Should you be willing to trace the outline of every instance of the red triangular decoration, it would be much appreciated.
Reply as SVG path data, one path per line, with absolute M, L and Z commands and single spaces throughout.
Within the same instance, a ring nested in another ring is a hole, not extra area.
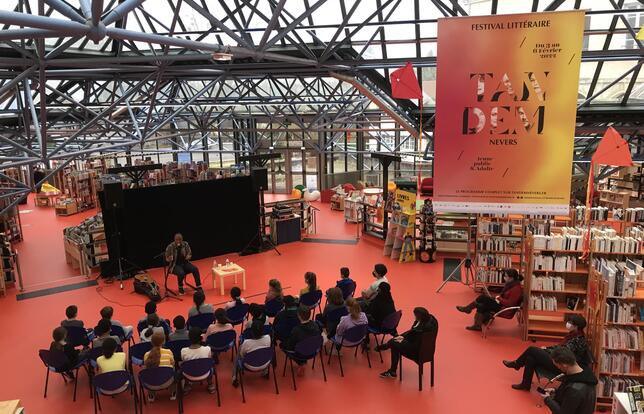
M 408 62 L 405 66 L 394 71 L 390 74 L 390 78 L 392 89 L 392 95 L 394 98 L 409 99 L 422 99 L 422 91 L 418 83 L 418 80 L 415 74 L 413 66 Z
M 624 166 L 629 166 L 633 165 L 629 145 L 613 127 L 609 127 L 606 131 L 595 152 L 591 160 L 597 165 Z

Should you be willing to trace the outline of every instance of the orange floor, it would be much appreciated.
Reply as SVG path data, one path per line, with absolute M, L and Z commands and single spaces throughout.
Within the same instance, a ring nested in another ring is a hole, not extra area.
M 370 370 L 363 355 L 355 359 L 347 353 L 345 360 L 345 379 L 340 377 L 336 359 L 328 369 L 328 382 L 324 384 L 319 367 L 298 380 L 298 391 L 292 391 L 290 378 L 279 377 L 280 395 L 275 395 L 271 382 L 250 375 L 247 380 L 247 403 L 242 405 L 240 391 L 230 385 L 231 362 L 224 357 L 218 370 L 222 389 L 222 409 L 240 413 L 285 412 L 329 413 L 339 409 L 360 413 L 410 412 L 515 414 L 520 413 L 546 413 L 547 409 L 538 407 L 540 400 L 535 391 L 529 393 L 510 390 L 510 384 L 520 381 L 519 374 L 502 366 L 501 359 L 516 357 L 528 344 L 520 340 L 516 321 L 498 321 L 487 339 L 463 328 L 472 318 L 455 311 L 454 306 L 472 300 L 475 295 L 471 289 L 458 283 L 449 283 L 441 293 L 434 292 L 442 281 L 442 262 L 398 264 L 382 256 L 382 242 L 365 235 L 356 246 L 312 243 L 295 243 L 279 246 L 281 257 L 273 251 L 239 258 L 234 254 L 226 256 L 247 269 L 247 296 L 264 292 L 268 279 L 276 277 L 295 294 L 303 284 L 304 271 L 316 271 L 321 287 L 333 286 L 341 266 L 348 266 L 360 289 L 370 282 L 373 263 L 382 262 L 388 266 L 393 295 L 397 305 L 404 313 L 401 326 L 405 328 L 411 324 L 413 306 L 425 306 L 438 318 L 440 325 L 436 358 L 436 386 L 430 389 L 427 380 L 424 392 L 418 392 L 415 367 L 406 362 L 404 382 L 380 379 L 377 374 L 384 370 L 389 358 L 382 365 L 374 355 L 374 366 Z M 86 375 L 81 373 L 77 403 L 72 403 L 72 388 L 56 376 L 51 378 L 48 399 L 42 397 L 45 370 L 37 356 L 38 349 L 49 347 L 51 329 L 58 325 L 68 304 L 76 304 L 86 325 L 96 324 L 100 307 L 110 304 L 115 307 L 115 319 L 134 324 L 142 315 L 145 298 L 132 292 L 131 280 L 121 292 L 117 284 L 107 285 L 100 281 L 99 286 L 17 302 L 14 289 L 0 301 L 0 365 L 3 379 L 0 388 L 0 400 L 20 398 L 28 413 L 92 412 Z M 62 246 L 62 229 L 79 221 L 88 214 L 57 218 L 51 209 L 34 207 L 31 203 L 22 207 L 25 241 L 17 245 L 20 252 L 25 283 L 29 291 L 81 279 L 65 264 Z M 347 239 L 355 236 L 355 225 L 345 223 L 341 212 L 330 212 L 328 204 L 319 204 L 318 229 L 320 237 Z M 186 396 L 185 413 L 194 413 L 217 408 L 214 397 L 199 389 Z M 208 303 L 218 303 L 226 300 L 213 289 L 209 269 L 212 259 L 197 261 L 204 277 Z M 159 313 L 167 318 L 186 313 L 190 305 L 190 297 L 183 302 L 170 301 L 159 304 Z M 103 413 L 113 413 L 132 409 L 127 397 L 121 396 L 113 399 L 103 399 Z M 152 407 L 155 413 L 176 413 L 176 405 L 161 393 Z M 158 269 L 151 272 L 159 280 L 160 273 Z

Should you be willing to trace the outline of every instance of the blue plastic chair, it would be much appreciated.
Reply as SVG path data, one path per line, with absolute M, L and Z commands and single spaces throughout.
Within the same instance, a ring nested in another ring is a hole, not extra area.
M 387 316 L 383 321 L 380 327 L 376 327 L 368 326 L 368 334 L 373 335 L 376 341 L 377 346 L 384 343 L 384 339 L 386 335 L 397 336 L 397 328 L 402 316 L 402 312 L 403 311 L 399 310 Z M 382 363 L 384 362 L 381 351 L 378 350 L 381 362 Z M 380 342 L 378 340 L 378 335 L 382 336 Z
M 236 344 L 236 339 L 237 335 L 235 330 L 228 330 L 226 331 L 213 333 L 206 338 L 206 345 L 210 347 L 214 355 L 225 352 L 232 349 L 231 357 L 231 361 L 233 360 L 235 353 L 237 349 Z
M 243 375 L 245 371 L 252 372 L 260 372 L 256 369 L 254 370 L 250 367 L 255 367 L 257 368 L 262 367 L 268 364 L 267 369 L 272 372 L 274 381 L 275 391 L 277 395 L 279 392 L 274 366 L 275 360 L 275 351 L 273 347 L 270 347 L 261 348 L 247 354 L 242 358 L 238 359 L 237 363 L 239 383 L 240 383 L 243 403 L 245 403 L 245 391 L 243 379 Z
M 126 341 L 127 341 L 128 345 L 128 349 L 134 341 L 133 338 L 133 331 L 131 331 L 127 336 L 122 326 L 112 325 L 111 328 L 110 335 L 119 337 L 119 338 L 122 343 Z
M 165 343 L 163 347 L 172 351 L 174 358 L 176 364 L 178 364 L 181 359 L 181 350 L 190 346 L 192 341 L 188 340 L 172 340 L 174 341 L 169 341 Z
M 210 382 L 214 376 L 215 383 L 218 406 L 221 406 L 220 394 L 217 374 L 213 358 L 201 358 L 199 359 L 190 360 L 182 362 L 181 367 L 181 374 L 185 381 L 190 382 L 207 380 Z
M 315 316 L 315 308 L 317 307 L 321 313 L 321 301 L 323 294 L 321 290 L 317 290 L 315 291 L 306 293 L 301 295 L 299 301 L 300 305 L 303 305 L 311 309 L 313 312 L 312 318 Z
M 145 396 L 145 391 L 160 391 L 159 387 L 167 383 L 168 384 L 164 389 L 169 389 L 174 383 L 181 383 L 176 380 L 175 372 L 174 368 L 166 367 L 156 367 L 154 368 L 146 368 L 141 370 L 138 375 L 140 392 L 141 397 L 139 403 L 140 413 L 143 413 L 143 405 L 147 404 Z M 182 390 L 178 388 L 177 393 L 178 412 L 183 413 Z
M 242 325 L 246 319 L 250 305 L 246 303 L 242 303 L 226 310 L 227 316 L 233 326 Z
M 210 325 L 214 322 L 214 313 L 202 313 L 189 317 L 187 323 L 187 328 L 194 327 L 199 327 L 204 333 Z
M 46 368 L 46 379 L 44 393 L 44 398 L 47 398 L 48 383 L 50 371 L 61 375 L 65 383 L 67 383 L 67 379 L 62 374 L 69 371 L 74 372 L 74 387 L 73 400 L 75 403 L 76 399 L 78 378 L 79 368 L 84 367 L 87 371 L 89 377 L 89 370 L 87 370 L 86 361 L 85 359 L 79 360 L 76 365 L 70 367 L 70 362 L 64 352 L 62 351 L 39 350 L 39 356 Z M 90 399 L 92 395 L 91 386 L 90 388 Z
M 135 414 L 138 412 L 137 408 L 138 396 L 132 375 L 128 371 L 122 370 L 124 371 L 113 371 L 97 375 L 93 378 L 94 402 L 94 413 L 97 414 L 97 409 L 101 410 L 99 395 L 114 396 L 129 390 L 131 395 L 133 395 L 134 409 Z
M 355 348 L 354 358 L 356 357 L 359 346 L 362 344 L 368 334 L 368 328 L 366 324 L 355 326 L 345 331 L 340 341 L 338 342 L 335 337 L 329 338 L 332 344 L 328 360 L 328 364 L 330 365 L 334 349 L 336 349 L 340 366 L 341 376 L 344 377 L 341 354 L 340 355 L 341 348 Z M 371 369 L 370 354 L 369 349 L 366 353 L 369 367 Z
M 129 362 L 129 366 L 130 372 L 133 372 L 133 366 L 143 366 L 144 362 L 144 355 L 153 348 L 151 342 L 142 342 L 132 345 L 129 349 L 128 354 Z
M 273 318 L 284 308 L 284 304 L 282 300 L 278 298 L 275 298 L 265 303 L 265 313 L 267 317 Z
M 290 367 L 293 383 L 293 389 L 297 390 L 296 385 L 295 374 L 293 365 L 293 361 L 301 362 L 305 362 L 309 360 L 313 361 L 312 367 L 315 368 L 315 358 L 319 355 L 325 383 L 327 379 L 322 357 L 323 339 L 321 335 L 316 335 L 304 339 L 296 344 L 293 351 L 284 350 L 285 357 L 283 376 L 286 376 L 286 369 L 287 361 L 290 361 Z
M 66 341 L 70 344 L 75 347 L 81 346 L 86 347 L 90 344 L 90 340 L 88 332 L 85 328 L 76 326 L 65 326 L 67 333 Z

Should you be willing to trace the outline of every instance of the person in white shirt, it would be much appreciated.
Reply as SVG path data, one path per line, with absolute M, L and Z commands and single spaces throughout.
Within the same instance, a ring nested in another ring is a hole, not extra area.
M 224 307 L 227 310 L 236 306 L 246 303 L 245 299 L 241 297 L 241 290 L 239 287 L 235 286 L 236 287 L 232 287 L 230 291 L 230 295 L 232 300 L 226 303 Z
M 383 264 L 375 264 L 372 274 L 376 280 L 366 289 L 362 291 L 362 299 L 364 302 L 368 302 L 374 298 L 377 294 L 379 285 L 384 282 L 390 283 L 389 282 L 386 276 L 387 272 L 387 267 Z
M 271 339 L 269 335 L 264 335 L 263 331 L 264 329 L 264 324 L 259 320 L 253 321 L 250 329 L 251 331 L 251 337 L 244 340 L 239 349 L 239 357 L 240 359 L 249 353 L 262 348 L 267 348 L 271 346 Z M 263 376 L 268 376 L 268 367 L 272 361 L 268 361 L 265 365 L 258 367 L 245 366 L 248 370 L 257 372 L 258 371 L 263 371 Z M 233 386 L 237 387 L 239 383 L 237 378 L 238 376 L 239 365 L 235 364 L 233 368 L 232 381 Z
M 197 359 L 212 358 L 212 353 L 210 347 L 204 346 L 201 343 L 201 329 L 197 327 L 191 327 L 189 331 L 189 338 L 191 342 L 191 346 L 181 349 L 181 361 L 183 362 Z M 212 378 L 208 378 L 208 391 L 212 393 L 216 392 L 216 388 L 211 379 Z M 205 378 L 195 378 L 185 375 L 186 378 L 191 382 L 198 382 L 203 380 Z M 191 388 L 190 384 L 184 384 L 184 393 L 187 393 Z
M 165 332 L 163 328 L 160 324 L 159 318 L 156 313 L 148 314 L 147 321 L 147 327 L 140 334 L 140 342 L 151 342 L 153 334 L 159 332 L 165 336 Z

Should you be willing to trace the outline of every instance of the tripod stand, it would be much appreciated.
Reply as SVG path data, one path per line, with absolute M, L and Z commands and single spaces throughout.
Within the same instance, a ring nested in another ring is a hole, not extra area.
M 161 302 L 167 299 L 174 299 L 179 301 L 183 301 L 176 292 L 168 288 L 168 277 L 170 272 L 170 268 L 166 265 L 165 258 L 165 250 L 152 258 L 154 259 L 162 258 L 163 262 L 164 284 L 164 292 L 159 302 Z
M 272 249 L 279 255 L 282 255 L 271 239 L 265 233 L 266 221 L 265 210 L 264 189 L 259 189 L 259 201 L 260 221 L 258 230 L 254 237 L 249 242 L 240 253 L 241 256 L 247 255 L 255 253 L 260 253 Z M 249 250 L 256 240 L 259 244 L 256 252 Z

